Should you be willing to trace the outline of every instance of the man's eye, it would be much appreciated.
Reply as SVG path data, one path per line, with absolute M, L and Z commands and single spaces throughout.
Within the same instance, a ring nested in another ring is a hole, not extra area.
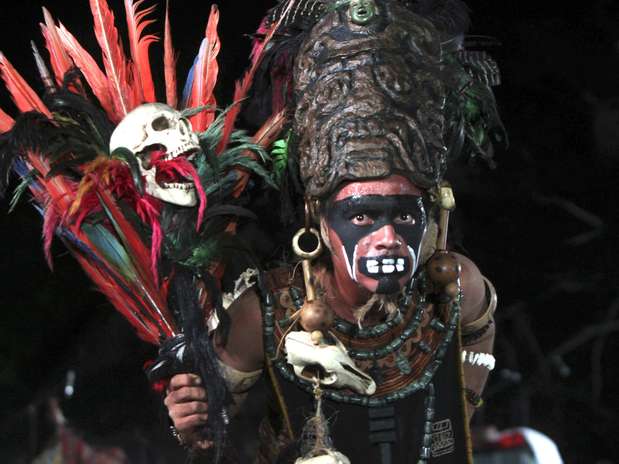
M 412 214 L 406 213 L 402 213 L 395 217 L 394 222 L 398 224 L 401 224 L 414 225 L 416 221 Z
M 363 226 L 366 225 L 371 225 L 373 222 L 371 218 L 366 214 L 359 213 L 351 217 L 351 222 L 355 225 Z

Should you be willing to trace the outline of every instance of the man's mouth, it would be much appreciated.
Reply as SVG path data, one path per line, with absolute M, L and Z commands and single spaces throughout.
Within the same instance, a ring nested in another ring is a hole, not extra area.
M 363 257 L 359 259 L 359 270 L 365 275 L 374 278 L 379 278 L 385 276 L 399 276 L 407 274 L 410 268 L 410 260 L 408 257 L 396 256 L 384 256 L 380 257 Z

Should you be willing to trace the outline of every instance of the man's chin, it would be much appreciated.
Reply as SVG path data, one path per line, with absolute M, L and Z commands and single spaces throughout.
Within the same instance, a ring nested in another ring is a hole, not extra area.
M 374 294 L 386 296 L 392 295 L 396 295 L 400 292 L 404 285 L 401 281 L 406 279 L 404 279 L 393 276 L 382 276 L 377 279 L 362 278 L 358 283 L 358 284 L 365 289 Z
M 391 295 L 399 293 L 402 288 L 398 279 L 390 276 L 388 277 L 382 277 L 378 279 L 378 284 L 375 293 L 382 295 Z

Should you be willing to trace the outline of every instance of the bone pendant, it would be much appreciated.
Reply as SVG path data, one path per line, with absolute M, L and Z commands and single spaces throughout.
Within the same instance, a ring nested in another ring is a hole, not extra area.
M 304 370 L 312 371 L 312 367 L 320 366 L 324 375 L 319 379 L 321 385 L 336 388 L 349 388 L 359 394 L 372 395 L 376 390 L 376 384 L 372 378 L 356 367 L 354 361 L 349 357 L 343 344 L 337 340 L 335 345 L 315 344 L 309 332 L 302 331 L 290 332 L 286 337 L 285 342 L 288 363 L 292 365 L 297 376 L 306 380 L 313 380 Z

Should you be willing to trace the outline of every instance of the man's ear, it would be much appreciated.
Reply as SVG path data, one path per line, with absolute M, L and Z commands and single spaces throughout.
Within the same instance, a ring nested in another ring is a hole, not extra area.
M 332 252 L 331 242 L 330 242 L 327 222 L 324 216 L 320 216 L 320 231 L 321 237 L 323 242 L 330 252 Z

